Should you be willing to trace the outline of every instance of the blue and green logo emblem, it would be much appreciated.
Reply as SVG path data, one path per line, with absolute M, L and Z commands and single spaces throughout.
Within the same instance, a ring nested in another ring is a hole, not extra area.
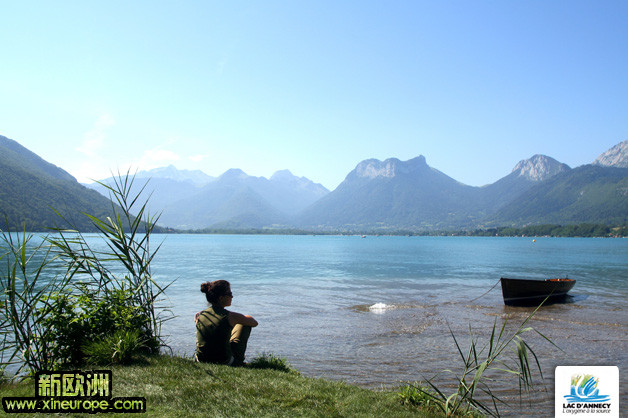
M 575 402 L 588 402 L 595 403 L 610 401 L 610 395 L 600 395 L 597 387 L 599 382 L 599 378 L 588 374 L 581 375 L 573 375 L 571 379 L 571 387 L 570 394 L 564 396 L 568 402 L 572 403 Z

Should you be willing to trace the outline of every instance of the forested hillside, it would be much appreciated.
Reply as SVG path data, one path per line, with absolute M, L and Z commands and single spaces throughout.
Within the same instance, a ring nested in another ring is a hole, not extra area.
M 110 212 L 111 202 L 95 191 L 88 189 L 81 185 L 67 172 L 45 161 L 13 140 L 0 136 L 0 229 L 6 230 L 7 226 L 12 230 L 44 231 L 51 227 L 66 227 L 71 226 L 56 214 L 55 209 L 72 224 L 84 231 L 91 230 L 91 224 L 84 212 L 100 216 Z
M 529 189 L 500 210 L 491 220 L 492 224 L 501 226 L 512 225 L 539 224 L 568 224 L 589 223 L 622 224 L 628 220 L 628 169 L 595 165 L 586 165 L 558 175 Z

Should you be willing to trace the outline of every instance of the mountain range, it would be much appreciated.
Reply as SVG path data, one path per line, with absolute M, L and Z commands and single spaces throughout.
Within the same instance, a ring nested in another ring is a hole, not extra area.
M 382 229 L 399 228 L 416 230 L 425 229 L 464 228 L 487 220 L 501 208 L 536 184 L 544 181 L 561 172 L 569 170 L 568 166 L 546 156 L 536 155 L 529 159 L 519 162 L 509 175 L 490 185 L 483 187 L 468 186 L 427 165 L 426 159 L 422 156 L 404 162 L 394 158 L 383 161 L 372 159 L 361 162 L 334 191 L 305 210 L 299 218 L 300 226 L 308 228 L 333 229 L 343 227 L 358 229 Z
M 333 192 L 306 178 L 294 176 L 289 170 L 279 171 L 269 178 L 249 176 L 240 169 L 231 169 L 217 177 L 211 177 L 200 171 L 178 170 L 173 166 L 135 173 L 133 191 L 143 188 L 150 194 L 149 209 L 152 214 L 161 213 L 160 224 L 170 228 L 192 230 L 272 228 L 276 229 L 295 228 L 317 231 L 369 231 L 458 229 L 550 223 L 563 224 L 590 222 L 618 224 L 628 221 L 628 141 L 624 141 L 602 154 L 590 164 L 572 168 L 548 156 L 537 155 L 519 162 L 508 175 L 492 184 L 481 187 L 468 186 L 429 166 L 423 155 L 404 162 L 394 158 L 383 161 L 371 159 L 360 162 Z M 82 212 L 99 214 L 111 207 L 104 187 L 98 183 L 82 185 L 64 170 L 49 163 L 12 140 L 0 136 L 0 212 L 11 224 L 24 225 L 32 231 L 54 225 L 56 215 L 49 207 L 60 208 L 68 216 Z M 112 178 L 99 181 L 110 185 Z
M 625 191 L 628 174 L 628 141 L 624 141 L 601 155 L 592 163 L 574 169 L 547 156 L 535 155 L 518 163 L 509 174 L 492 184 L 482 187 L 468 186 L 429 166 L 424 155 L 404 162 L 394 158 L 383 161 L 371 159 L 360 162 L 338 187 L 331 192 L 307 179 L 294 177 L 288 170 L 278 172 L 269 179 L 249 176 L 240 169 L 232 169 L 189 192 L 180 178 L 179 194 L 168 200 L 156 182 L 165 181 L 155 172 L 143 172 L 140 177 L 151 177 L 156 194 L 167 199 L 161 205 L 163 224 L 176 228 L 187 229 L 297 228 L 309 230 L 379 230 L 384 231 L 397 229 L 422 230 L 523 225 L 543 223 L 580 223 L 584 222 L 621 223 L 628 219 L 628 202 Z M 181 199 L 183 192 L 190 194 Z
M 330 192 L 326 188 L 303 177 L 297 177 L 287 170 L 278 171 L 269 178 L 249 176 L 240 169 L 230 169 L 217 178 L 199 176 L 198 172 L 180 171 L 171 166 L 148 171 L 137 172 L 132 190 L 137 193 L 144 186 L 151 196 L 148 206 L 150 211 L 161 213 L 160 224 L 179 229 L 200 229 L 209 227 L 228 228 L 259 228 L 271 226 L 288 226 L 299 212 Z M 86 186 L 99 191 L 106 195 L 106 189 L 103 184 L 111 185 L 115 179 L 109 178 Z

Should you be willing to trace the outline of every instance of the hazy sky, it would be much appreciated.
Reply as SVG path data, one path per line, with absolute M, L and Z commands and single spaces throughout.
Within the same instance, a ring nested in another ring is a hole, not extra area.
M 284 168 L 334 189 L 362 159 L 395 157 L 404 160 L 423 154 L 431 166 L 464 183 L 477 186 L 491 183 L 509 173 L 519 160 L 543 153 L 573 167 L 592 162 L 600 153 L 628 138 L 628 1 L 364 1 L 80 1 L 0 1 L 0 132 L 84 181 L 108 177 L 112 170 L 147 169 L 173 164 L 180 169 L 200 169 L 214 177 L 236 166 L 251 175 L 267 177 Z

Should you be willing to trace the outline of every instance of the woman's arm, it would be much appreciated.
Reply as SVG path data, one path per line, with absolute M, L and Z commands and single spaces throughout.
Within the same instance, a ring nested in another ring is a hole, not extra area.
M 239 313 L 233 312 L 229 312 L 229 322 L 231 326 L 239 324 L 246 326 L 255 327 L 259 324 L 252 316 L 248 315 L 244 315 Z

